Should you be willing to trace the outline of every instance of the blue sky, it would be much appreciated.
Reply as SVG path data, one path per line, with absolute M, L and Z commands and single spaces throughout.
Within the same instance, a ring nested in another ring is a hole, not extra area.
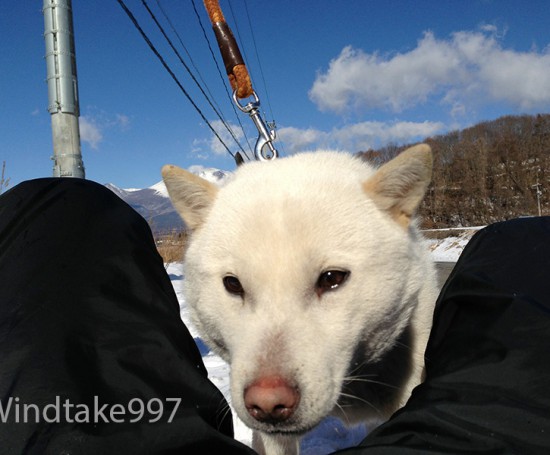
M 334 148 L 353 152 L 392 143 L 406 143 L 508 114 L 550 112 L 550 9 L 547 1 L 528 0 L 396 1 L 278 0 L 221 0 L 221 6 L 235 35 L 240 36 L 244 53 L 267 119 L 278 122 L 278 149 L 287 155 L 303 149 Z M 73 0 L 73 9 L 80 97 L 82 150 L 87 178 L 103 183 L 111 182 L 123 188 L 149 187 L 160 180 L 160 167 L 167 162 L 186 167 L 197 165 L 233 170 L 234 163 L 142 39 L 116 0 L 89 1 Z M 45 75 L 42 0 L 10 2 L 0 17 L 4 37 L 0 45 L 0 165 L 3 160 L 12 186 L 26 179 L 52 176 L 52 144 Z M 147 0 L 160 20 L 164 19 L 158 3 L 169 16 L 219 108 L 240 139 L 243 135 L 189 0 Z M 218 127 L 220 122 L 152 23 L 140 0 L 124 0 L 213 126 Z M 248 116 L 239 114 L 251 146 L 257 134 Z M 215 43 L 201 0 L 195 0 L 209 39 Z M 180 46 L 168 23 L 164 23 L 173 40 Z M 236 146 L 227 139 L 229 147 L 236 152 Z

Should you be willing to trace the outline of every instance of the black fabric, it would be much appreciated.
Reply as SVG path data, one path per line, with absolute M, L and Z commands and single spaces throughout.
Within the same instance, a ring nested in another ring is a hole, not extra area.
M 177 301 L 145 221 L 107 189 L 88 181 L 73 179 L 42 179 L 18 185 L 0 198 L 0 421 L 0 454 L 242 454 L 253 452 L 232 439 L 230 415 L 223 397 L 208 380 L 198 350 L 180 319 Z M 433 331 L 427 349 L 427 379 L 416 389 L 407 405 L 365 439 L 360 446 L 337 453 L 351 455 L 396 454 L 550 454 L 550 218 L 534 218 L 495 224 L 479 232 L 466 248 L 438 299 Z M 162 400 L 166 409 L 161 422 L 149 423 L 146 416 L 137 422 L 113 423 L 90 417 L 90 423 L 76 423 L 74 413 L 67 419 L 62 407 L 59 422 L 22 423 L 23 405 L 55 406 L 58 396 L 61 403 L 82 404 L 93 410 L 95 396 L 100 404 L 129 406 L 130 400 Z M 167 422 L 171 408 L 168 398 L 182 398 L 172 423 Z M 20 406 L 19 422 L 15 422 L 15 404 Z
M 401 454 L 550 454 L 550 217 L 517 220 L 494 224 L 477 233 L 465 249 L 439 297 L 431 337 L 426 351 L 427 380 L 415 389 L 407 405 L 365 439 L 360 447 L 338 452 L 348 455 Z
M 206 372 L 197 348 L 179 316 L 179 306 L 147 225 L 141 217 L 110 191 L 93 182 L 75 179 L 41 179 L 20 184 L 0 197 L 0 397 L 2 403 L 0 429 L 0 454 L 243 454 L 253 452 L 232 439 L 231 415 L 221 394 L 206 378 Z M 160 401 L 165 409 L 159 422 L 151 423 L 147 420 L 158 417 L 157 413 L 146 414 L 136 422 L 141 408 L 148 405 L 156 412 Z M 182 399 L 172 421 L 168 422 L 177 403 L 171 399 Z M 36 423 L 36 408 L 40 414 Z

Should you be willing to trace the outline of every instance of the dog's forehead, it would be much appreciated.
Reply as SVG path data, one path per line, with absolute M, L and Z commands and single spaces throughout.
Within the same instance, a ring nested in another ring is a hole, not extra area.
M 366 202 L 367 197 L 362 188 L 362 183 L 366 174 L 357 172 L 365 169 L 356 166 L 352 158 L 331 154 L 327 155 L 320 154 L 319 158 L 313 155 L 294 160 L 280 160 L 280 163 L 264 163 L 250 167 L 237 174 L 234 180 L 220 191 L 213 211 L 215 216 L 225 219 L 225 224 L 230 227 L 245 229 L 250 226 L 261 235 L 268 230 L 278 230 L 282 234 L 297 228 L 318 230 L 324 223 L 348 224 Z
M 362 193 L 361 184 L 375 172 L 370 165 L 351 155 L 335 152 L 317 152 L 315 153 L 305 153 L 264 163 L 257 162 L 249 163 L 238 169 L 231 181 L 220 193 L 224 205 L 259 204 L 263 199 L 266 203 L 291 202 L 295 205 L 304 204 L 342 204 L 354 194 Z
M 332 151 L 318 151 L 301 153 L 285 158 L 264 162 L 251 162 L 238 168 L 235 174 L 235 181 L 240 183 L 251 182 L 257 179 L 264 182 L 268 181 L 275 185 L 305 182 L 334 180 L 341 181 L 363 179 L 373 174 L 375 170 L 371 165 L 357 157 L 349 154 Z
M 334 266 L 356 256 L 358 244 L 369 247 L 364 235 L 370 220 L 381 216 L 362 188 L 362 183 L 372 172 L 370 167 L 351 157 L 339 154 L 315 154 L 297 159 L 283 159 L 278 163 L 260 163 L 238 172 L 233 180 L 220 190 L 206 226 L 204 240 L 209 243 L 210 257 L 225 257 L 224 262 L 243 260 L 261 267 L 278 267 L 286 263 L 290 268 L 316 261 L 315 267 Z

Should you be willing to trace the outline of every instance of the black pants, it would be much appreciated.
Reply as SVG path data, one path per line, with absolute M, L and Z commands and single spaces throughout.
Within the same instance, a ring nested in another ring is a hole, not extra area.
M 0 454 L 244 454 L 253 452 L 232 439 L 231 417 L 224 398 L 208 380 L 198 349 L 179 317 L 178 303 L 145 220 L 107 189 L 90 181 L 71 179 L 42 179 L 23 183 L 0 197 Z M 550 454 L 550 218 L 533 218 L 492 225 L 473 237 L 440 295 L 432 334 L 427 351 L 427 380 L 414 391 L 409 403 L 363 441 L 362 446 L 340 452 L 348 454 L 474 453 L 481 454 L 512 453 L 523 454 Z

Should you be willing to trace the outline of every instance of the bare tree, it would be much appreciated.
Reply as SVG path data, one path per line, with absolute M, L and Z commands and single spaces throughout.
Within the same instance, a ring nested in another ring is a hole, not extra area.
M 506 116 L 490 122 L 483 122 L 469 128 L 426 139 L 434 154 L 434 166 L 433 179 L 421 209 L 421 214 L 426 227 L 446 227 L 462 225 L 479 225 L 521 216 L 538 214 L 539 203 L 543 214 L 550 210 L 550 154 L 550 115 L 541 114 L 534 116 Z M 537 189 L 532 189 L 538 182 Z

